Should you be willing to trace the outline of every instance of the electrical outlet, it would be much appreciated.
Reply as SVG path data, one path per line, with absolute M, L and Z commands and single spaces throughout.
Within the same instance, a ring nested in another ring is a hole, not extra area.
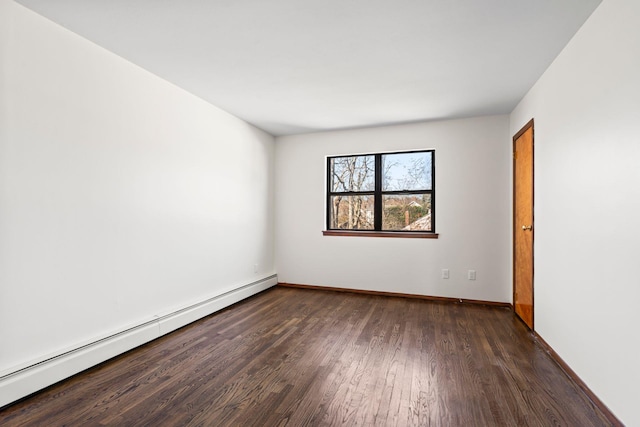
M 442 279 L 449 279 L 449 269 L 442 269 L 442 271 L 441 275 Z
M 474 270 L 468 270 L 468 280 L 476 280 L 476 271 Z

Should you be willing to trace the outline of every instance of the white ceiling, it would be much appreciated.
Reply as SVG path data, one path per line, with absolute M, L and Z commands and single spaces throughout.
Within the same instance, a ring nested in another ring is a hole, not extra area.
M 17 0 L 22 4 L 84 37 L 225 110 L 275 135 L 418 121 L 509 113 L 540 76 L 602 0 L 171 0 Z

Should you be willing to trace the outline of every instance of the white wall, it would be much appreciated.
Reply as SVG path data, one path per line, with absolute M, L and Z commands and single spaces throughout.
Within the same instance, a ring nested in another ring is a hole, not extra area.
M 8 0 L 0 0 L 1 34 L 0 179 L 0 377 L 38 361 L 256 281 L 274 274 L 273 182 L 274 144 L 273 137 Z
M 511 180 L 510 170 L 511 154 L 507 115 L 478 118 L 280 137 L 276 141 L 276 255 L 279 281 L 291 283 L 506 302 L 511 302 L 510 196 Z M 332 155 L 409 149 L 435 149 L 436 187 L 436 227 L 440 239 L 413 239 L 322 236 L 325 226 L 325 172 L 326 156 Z M 469 268 L 477 270 L 477 281 L 470 281 L 466 279 Z M 443 267 L 450 269 L 451 277 L 447 280 L 440 278 Z
M 640 297 L 640 278 L 637 267 L 640 256 L 640 142 L 640 24 L 640 3 L 636 0 L 605 0 L 511 115 L 511 135 L 531 118 L 535 118 L 535 316 L 537 331 L 626 425 L 640 425 L 637 385 L 640 381 L 639 342 L 637 308 Z

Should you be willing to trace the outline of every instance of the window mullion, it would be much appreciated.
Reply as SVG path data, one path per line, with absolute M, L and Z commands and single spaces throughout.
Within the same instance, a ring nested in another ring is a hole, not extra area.
M 332 182 L 332 175 L 333 169 L 331 161 L 331 158 L 326 158 L 326 169 L 327 179 L 326 186 L 327 184 L 326 205 L 326 226 L 327 230 L 331 229 L 333 228 L 331 223 L 332 217 L 331 192 L 333 191 Z
M 375 183 L 374 206 L 374 230 L 378 231 L 382 230 L 382 187 L 382 166 L 381 162 L 382 156 L 381 154 L 375 154 Z

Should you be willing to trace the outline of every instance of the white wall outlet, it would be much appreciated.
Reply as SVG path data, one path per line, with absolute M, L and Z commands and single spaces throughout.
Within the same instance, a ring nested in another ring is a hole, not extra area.
M 441 275 L 442 279 L 449 279 L 449 269 L 442 269 Z
M 468 270 L 468 280 L 476 280 L 476 271 L 474 270 Z

